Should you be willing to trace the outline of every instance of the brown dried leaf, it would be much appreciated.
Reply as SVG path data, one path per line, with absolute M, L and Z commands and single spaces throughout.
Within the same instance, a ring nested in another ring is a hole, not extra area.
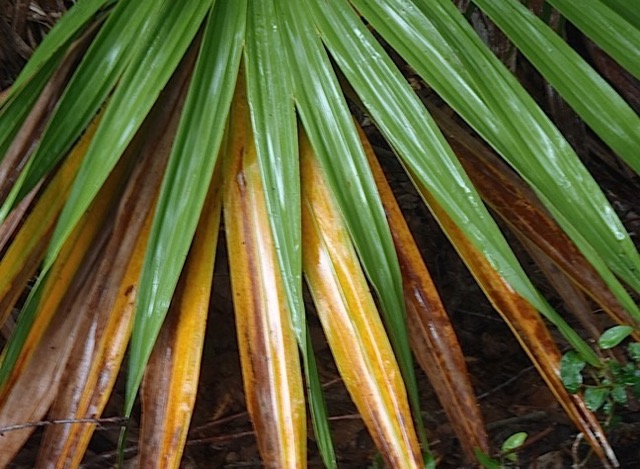
M 546 211 L 531 190 L 496 156 L 477 141 L 435 106 L 429 106 L 429 110 L 436 120 L 473 183 L 483 198 L 509 226 L 513 230 L 529 240 L 549 257 L 574 283 L 597 303 L 618 323 L 625 324 L 634 322 L 595 270 L 570 239 Z
M 0 325 L 5 321 L 23 290 L 27 280 L 33 276 L 43 257 L 56 222 L 81 162 L 93 138 L 101 117 L 99 114 L 94 120 L 80 140 L 72 150 L 60 168 L 45 189 L 0 262 Z M 8 228 L 12 224 L 14 211 L 2 225 L 1 230 Z
M 95 262 L 105 242 L 109 232 L 105 227 L 105 222 L 122 177 L 122 171 L 115 170 L 110 177 L 98 196 L 80 221 L 63 247 L 47 278 L 37 315 L 14 366 L 0 391 L 0 427 L 21 423 L 41 420 L 55 397 L 68 358 L 78 333 L 78 316 L 69 313 L 82 304 L 88 293 L 88 288 L 95 275 Z M 0 442 L 0 466 L 8 464 L 34 428 L 9 433 Z
M 74 43 L 43 90 L 3 158 L 0 164 L 0 203 L 4 201 L 12 188 L 28 158 L 38 143 L 47 121 L 53 111 L 58 100 L 62 93 L 78 59 L 82 56 L 97 28 L 90 28 L 90 30 Z
M 280 276 L 249 119 L 243 79 L 239 79 L 231 115 L 228 148 L 223 175 L 225 181 L 224 216 L 238 338 L 247 406 L 254 426 L 262 459 L 266 467 L 283 468 L 306 468 L 306 424 L 303 387 L 298 352 L 289 313 L 282 280 Z
M 142 425 L 140 431 L 139 466 L 151 468 L 178 468 L 185 443 L 197 393 L 201 360 L 212 282 L 220 220 L 221 200 L 219 171 L 216 171 L 185 268 L 172 303 L 151 355 L 142 384 Z
M 569 394 L 560 378 L 560 363 L 561 355 L 546 326 L 539 313 L 525 299 L 515 292 L 507 282 L 496 272 L 484 256 L 466 237 L 453 221 L 425 188 L 418 184 L 418 189 L 427 203 L 457 251 L 490 301 L 508 325 L 562 407 L 606 467 L 617 466 L 617 460 L 597 419 L 587 408 L 581 396 L 576 394 Z
M 469 461 L 475 460 L 474 449 L 477 448 L 489 454 L 489 447 L 485 428 L 468 374 L 464 356 L 451 323 L 412 235 L 373 150 L 363 131 L 359 127 L 359 133 L 376 182 L 390 227 L 402 273 L 407 314 L 408 328 L 413 352 L 418 362 L 429 378 Z
M 129 167 L 132 160 L 136 164 L 121 198 L 113 229 L 96 270 L 98 274 L 84 302 L 75 312 L 81 319 L 81 333 L 68 364 L 59 395 L 50 412 L 51 419 L 74 419 L 95 418 L 100 416 L 112 391 L 129 340 L 140 275 L 156 201 L 180 116 L 191 67 L 187 63 L 166 89 L 159 102 L 119 164 Z M 79 465 L 96 425 L 51 426 L 46 430 L 38 459 L 41 464 L 56 464 L 60 467 Z

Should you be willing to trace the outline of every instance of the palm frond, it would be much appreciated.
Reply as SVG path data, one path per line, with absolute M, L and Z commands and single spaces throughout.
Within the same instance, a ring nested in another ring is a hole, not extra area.
M 316 310 L 338 370 L 383 460 L 391 467 L 434 466 L 439 456 L 427 443 L 415 357 L 432 384 L 461 443 L 466 463 L 491 449 L 456 332 L 419 251 L 370 144 L 358 124 L 364 122 L 396 156 L 414 188 L 572 422 L 605 465 L 618 465 L 604 431 L 581 395 L 565 389 L 560 372 L 561 346 L 573 347 L 587 363 L 602 371 L 606 362 L 559 307 L 554 309 L 518 256 L 527 249 L 566 298 L 581 290 L 606 312 L 611 323 L 639 326 L 640 254 L 600 185 L 537 101 L 491 51 L 451 0 L 297 0 L 208 0 L 191 2 L 102 0 L 79 0 L 48 34 L 0 105 L 0 318 L 10 332 L 0 363 L 0 427 L 49 417 L 56 420 L 98 418 L 104 410 L 129 345 L 124 417 L 132 417 L 142 384 L 142 423 L 138 446 L 142 465 L 177 468 L 188 435 L 205 332 L 220 218 L 224 223 L 245 392 L 261 456 L 268 467 L 304 467 L 308 461 L 305 393 L 320 455 L 327 468 L 339 465 L 309 327 L 309 314 Z M 639 171 L 640 120 L 625 90 L 616 90 L 557 33 L 517 0 L 476 0 L 477 4 L 604 143 L 626 171 Z M 637 78 L 640 49 L 638 15 L 621 0 L 551 1 L 547 3 Z M 47 428 L 37 464 L 79 465 L 96 425 Z M 0 439 L 0 465 L 9 464 L 33 430 L 24 428 Z M 437 93 L 477 135 L 411 87 L 406 70 L 416 71 L 415 81 Z M 583 299 L 573 305 L 591 335 L 602 333 Z M 525 248 L 509 245 L 509 229 Z M 312 298 L 304 298 L 303 272 Z
M 145 366 L 166 313 L 193 238 L 210 182 L 221 142 L 225 123 L 219 116 L 228 113 L 239 65 L 246 13 L 246 2 L 217 3 L 209 18 L 191 84 L 162 185 L 141 278 L 141 286 L 137 308 L 145 313 L 137 315 L 132 337 L 126 411 L 131 412 Z M 177 16 L 176 27 L 186 31 L 178 30 L 172 38 L 187 34 L 181 46 L 186 48 L 188 36 L 192 37 L 198 29 L 190 22 L 194 19 L 189 15 Z M 193 13 L 202 18 L 207 11 L 198 7 Z
M 224 164 L 225 193 L 224 209 L 236 323 L 247 405 L 255 429 L 261 454 L 267 466 L 289 468 L 305 467 L 306 461 L 306 416 L 301 372 L 295 336 L 282 276 L 280 275 L 256 153 L 256 149 L 252 136 L 244 83 L 242 79 L 238 83 L 229 127 L 228 144 Z

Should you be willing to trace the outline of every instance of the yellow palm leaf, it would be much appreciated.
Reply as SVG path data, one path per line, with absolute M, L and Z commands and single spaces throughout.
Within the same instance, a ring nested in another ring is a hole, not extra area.
M 28 279 L 32 277 L 43 257 L 58 216 L 64 204 L 75 175 L 92 139 L 100 120 L 99 115 L 94 120 L 80 140 L 69 154 L 64 163 L 49 183 L 0 262 L 0 324 L 3 324 L 14 306 Z M 9 224 L 9 218 L 3 225 Z
M 238 339 L 247 406 L 254 426 L 262 459 L 267 467 L 292 468 L 306 468 L 306 424 L 303 389 L 299 357 L 281 277 L 279 271 L 249 119 L 243 80 L 239 79 L 231 115 L 229 143 L 224 172 L 225 191 L 224 198 L 224 216 Z
M 202 352 L 209 305 L 220 220 L 221 200 L 219 171 L 215 172 L 186 265 L 171 306 L 155 345 L 142 384 L 142 424 L 140 432 L 139 463 L 141 467 L 166 468 L 175 468 L 179 467 L 196 398 Z
M 328 342 L 343 380 L 375 443 L 390 467 L 422 467 L 422 459 L 400 371 L 342 217 L 333 199 L 307 139 L 303 138 L 300 143 L 302 188 L 303 256 L 303 270 L 313 297 Z
M 55 397 L 67 359 L 75 342 L 79 323 L 76 316 L 70 313 L 83 302 L 95 275 L 94 263 L 109 231 L 104 229 L 104 223 L 115 197 L 118 193 L 124 173 L 125 165 L 118 165 L 89 209 L 81 219 L 44 280 L 42 300 L 37 306 L 37 314 L 11 371 L 0 390 L 0 426 L 36 421 L 42 418 Z M 10 461 L 12 456 L 22 445 L 33 429 L 28 428 L 7 434 L 3 441 L 3 450 L 0 456 L 0 466 Z M 30 399 L 23 399 L 26 394 Z

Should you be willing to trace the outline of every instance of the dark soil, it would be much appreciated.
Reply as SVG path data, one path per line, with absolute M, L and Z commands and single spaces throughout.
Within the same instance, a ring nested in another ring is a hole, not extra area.
M 523 468 L 601 467 L 588 451 L 507 327 L 490 305 L 430 215 L 397 163 L 386 156 L 386 145 L 373 127 L 368 126 L 367 131 L 380 152 L 387 173 L 444 301 L 464 351 L 493 447 L 498 448 L 509 435 L 523 430 L 530 435 L 518 457 Z M 183 461 L 184 468 L 216 467 L 233 468 L 261 467 L 252 427 L 245 408 L 237 348 L 224 241 L 222 236 L 214 283 L 214 289 L 202 367 L 200 389 Z M 608 153 L 557 97 L 549 96 L 538 75 L 495 33 L 493 47 L 505 53 L 505 63 L 513 63 L 525 84 L 573 142 L 637 242 L 640 235 L 640 181 Z M 341 468 L 377 467 L 378 454 L 338 374 L 318 320 L 310 313 L 311 334 L 331 418 L 331 427 Z M 0 90 L 9 86 L 40 40 L 70 2 L 50 1 L 4 0 L 0 5 Z M 460 447 L 424 373 L 417 369 L 420 392 L 432 450 L 438 457 L 439 467 L 448 468 L 464 467 Z M 616 422 L 607 427 L 607 434 L 623 467 L 636 468 L 640 460 L 640 410 L 636 402 L 616 410 Z M 120 427 L 116 424 L 105 424 L 95 435 L 85 459 L 87 468 L 113 467 Z M 510 239 L 534 280 L 553 306 L 563 311 L 561 301 L 514 239 Z M 14 467 L 31 467 L 34 463 L 40 431 L 38 430 L 15 462 Z M 123 409 L 123 385 L 120 381 L 104 416 L 117 417 Z M 311 434 L 309 443 L 309 467 L 323 467 Z M 620 85 L 610 78 L 631 101 L 640 94 L 638 84 Z M 585 53 L 591 53 L 596 64 L 605 60 L 578 36 L 576 42 Z M 127 456 L 134 456 L 136 451 L 136 419 L 134 415 Z M 620 73 L 608 62 L 600 70 L 604 75 Z M 426 99 L 438 100 L 424 90 Z M 571 324 L 580 332 L 582 327 L 576 322 Z M 418 78 L 410 76 L 421 87 Z

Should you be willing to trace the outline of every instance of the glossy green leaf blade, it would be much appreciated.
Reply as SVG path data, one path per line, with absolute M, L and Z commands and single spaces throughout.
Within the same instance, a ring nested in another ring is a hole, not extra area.
M 554 310 L 540 296 L 521 267 L 502 234 L 482 202 L 476 190 L 431 117 L 402 75 L 383 49 L 346 2 L 333 2 L 334 8 L 316 7 L 314 11 L 321 32 L 333 56 L 367 108 L 377 125 L 402 159 L 412 175 L 425 185 L 458 226 L 512 288 L 549 319 L 575 347 L 592 360 L 598 361 L 591 350 Z
M 12 99 L 43 67 L 47 67 L 51 60 L 70 44 L 76 35 L 96 14 L 99 10 L 112 4 L 116 0 L 84 0 L 73 5 L 56 23 L 42 41 L 16 79 L 6 99 Z
M 152 14 L 154 7 L 157 11 L 160 0 L 143 0 L 139 2 L 119 2 L 114 9 L 89 48 L 69 83 L 54 112 L 39 144 L 23 172 L 22 176 L 0 211 L 0 218 L 5 217 L 11 207 L 35 186 L 40 179 L 59 161 L 89 123 L 117 82 L 135 50 L 131 45 L 136 37 L 144 43 L 150 24 L 157 14 Z
M 244 55 L 249 105 L 258 160 L 265 193 L 265 197 L 279 264 L 292 317 L 292 323 L 302 355 L 307 379 L 309 384 L 309 401 L 316 438 L 325 466 L 336 467 L 336 458 L 329 430 L 326 408 L 312 350 L 308 341 L 301 282 L 301 238 L 300 183 L 296 118 L 293 100 L 293 88 L 276 16 L 274 0 L 249 3 L 246 46 Z
M 404 377 L 414 414 L 419 417 L 419 401 L 406 327 L 406 317 L 399 266 L 380 199 L 354 124 L 331 64 L 316 32 L 308 2 L 291 2 L 282 0 L 277 3 L 282 19 L 284 45 L 289 57 L 289 70 L 292 71 L 297 109 L 310 141 L 330 184 L 345 219 L 365 271 L 380 299 L 385 320 L 391 341 Z M 426 451 L 426 438 L 423 434 L 421 439 Z M 418 417 L 418 426 L 422 423 Z
M 217 2 L 210 13 L 180 124 L 161 191 L 143 269 L 131 345 L 125 405 L 126 414 L 130 415 L 146 364 L 170 303 L 196 228 L 212 175 L 225 126 L 238 71 L 244 37 L 246 18 L 246 1 Z M 182 9 L 186 6 L 175 1 Z
M 403 307 L 398 305 L 401 294 L 399 268 L 380 201 L 350 114 L 335 75 L 319 40 L 315 34 L 310 11 L 300 2 L 288 2 L 283 0 L 279 2 L 284 28 L 284 45 L 290 56 L 289 68 L 294 76 L 295 98 L 299 115 L 331 184 L 341 208 L 345 213 L 350 233 L 354 239 L 368 275 L 373 280 L 387 307 L 393 305 L 392 311 L 402 312 Z
M 555 8 L 587 36 L 597 44 L 621 65 L 640 80 L 640 30 L 635 27 L 623 17 L 600 0 L 583 0 L 579 2 L 572 0 L 548 0 L 549 4 Z M 637 18 L 638 4 L 635 8 Z M 635 1 L 628 1 L 628 3 L 635 3 Z
M 512 0 L 474 0 L 475 4 L 479 7 L 506 33 L 508 37 L 590 127 L 621 157 L 638 173 L 640 173 L 640 118 L 609 84 L 551 29 L 519 2 Z
M 512 0 L 479 0 L 475 3 L 485 11 L 578 113 L 598 134 L 607 143 L 636 171 L 640 173 L 640 157 L 637 150 L 640 146 L 640 118 L 630 107 L 584 60 L 547 26 L 522 5 Z M 638 308 L 596 253 L 592 253 L 591 261 L 607 284 L 627 310 L 637 319 L 640 312 Z
M 357 0 L 352 1 L 376 29 L 457 112 L 511 164 L 534 189 L 564 229 L 594 266 L 605 261 L 611 269 L 636 290 L 640 290 L 640 257 L 624 228 L 597 184 L 586 170 L 567 142 L 522 87 L 482 42 L 453 4 L 446 0 L 423 1 L 383 0 L 374 4 Z
M 334 469 L 338 467 L 335 452 L 328 422 L 328 412 L 321 385 L 315 357 L 312 352 L 310 331 L 307 323 L 306 334 L 306 338 L 307 352 L 303 354 L 303 358 L 306 376 L 309 381 L 308 384 L 309 405 L 311 413 L 312 423 L 319 451 L 325 466 L 330 469 Z
M 247 42 L 245 51 L 246 79 L 250 112 L 261 176 L 266 190 L 265 194 L 271 227 L 286 288 L 298 338 L 305 338 L 305 323 L 302 296 L 301 269 L 301 246 L 300 184 L 296 119 L 292 97 L 293 89 L 275 15 L 273 0 L 258 2 L 250 2 L 247 29 Z
M 335 8 L 315 7 L 322 35 L 332 55 L 380 129 L 403 161 L 433 193 L 457 224 L 465 229 L 476 245 L 484 250 L 500 271 L 512 275 L 506 279 L 517 291 L 525 291 L 532 288 L 525 274 L 520 270 L 517 262 L 496 225 L 484 206 L 476 190 L 431 117 L 393 62 L 351 8 L 341 1 L 339 11 Z M 375 61 L 366 58 L 375 57 Z
M 629 23 L 633 24 L 636 29 L 640 29 L 640 9 L 636 3 L 632 1 L 628 0 L 603 0 L 603 3 L 622 17 L 626 19 Z
M 50 245 L 45 264 L 50 264 L 70 231 L 92 200 L 128 145 L 181 60 L 199 28 L 210 5 L 210 1 L 183 4 L 168 2 L 152 11 L 148 40 L 141 42 L 128 68 L 123 75 L 120 84 L 114 92 L 89 150 L 72 188 L 68 201 L 61 215 Z
M 30 331 L 38 313 L 38 307 L 41 301 L 47 282 L 47 272 L 43 275 L 39 276 L 28 295 L 20 313 L 20 317 L 16 327 L 3 351 L 2 360 L 0 363 L 0 391 L 4 388 L 7 383 L 8 378 L 14 370 L 17 361 L 22 351 Z

